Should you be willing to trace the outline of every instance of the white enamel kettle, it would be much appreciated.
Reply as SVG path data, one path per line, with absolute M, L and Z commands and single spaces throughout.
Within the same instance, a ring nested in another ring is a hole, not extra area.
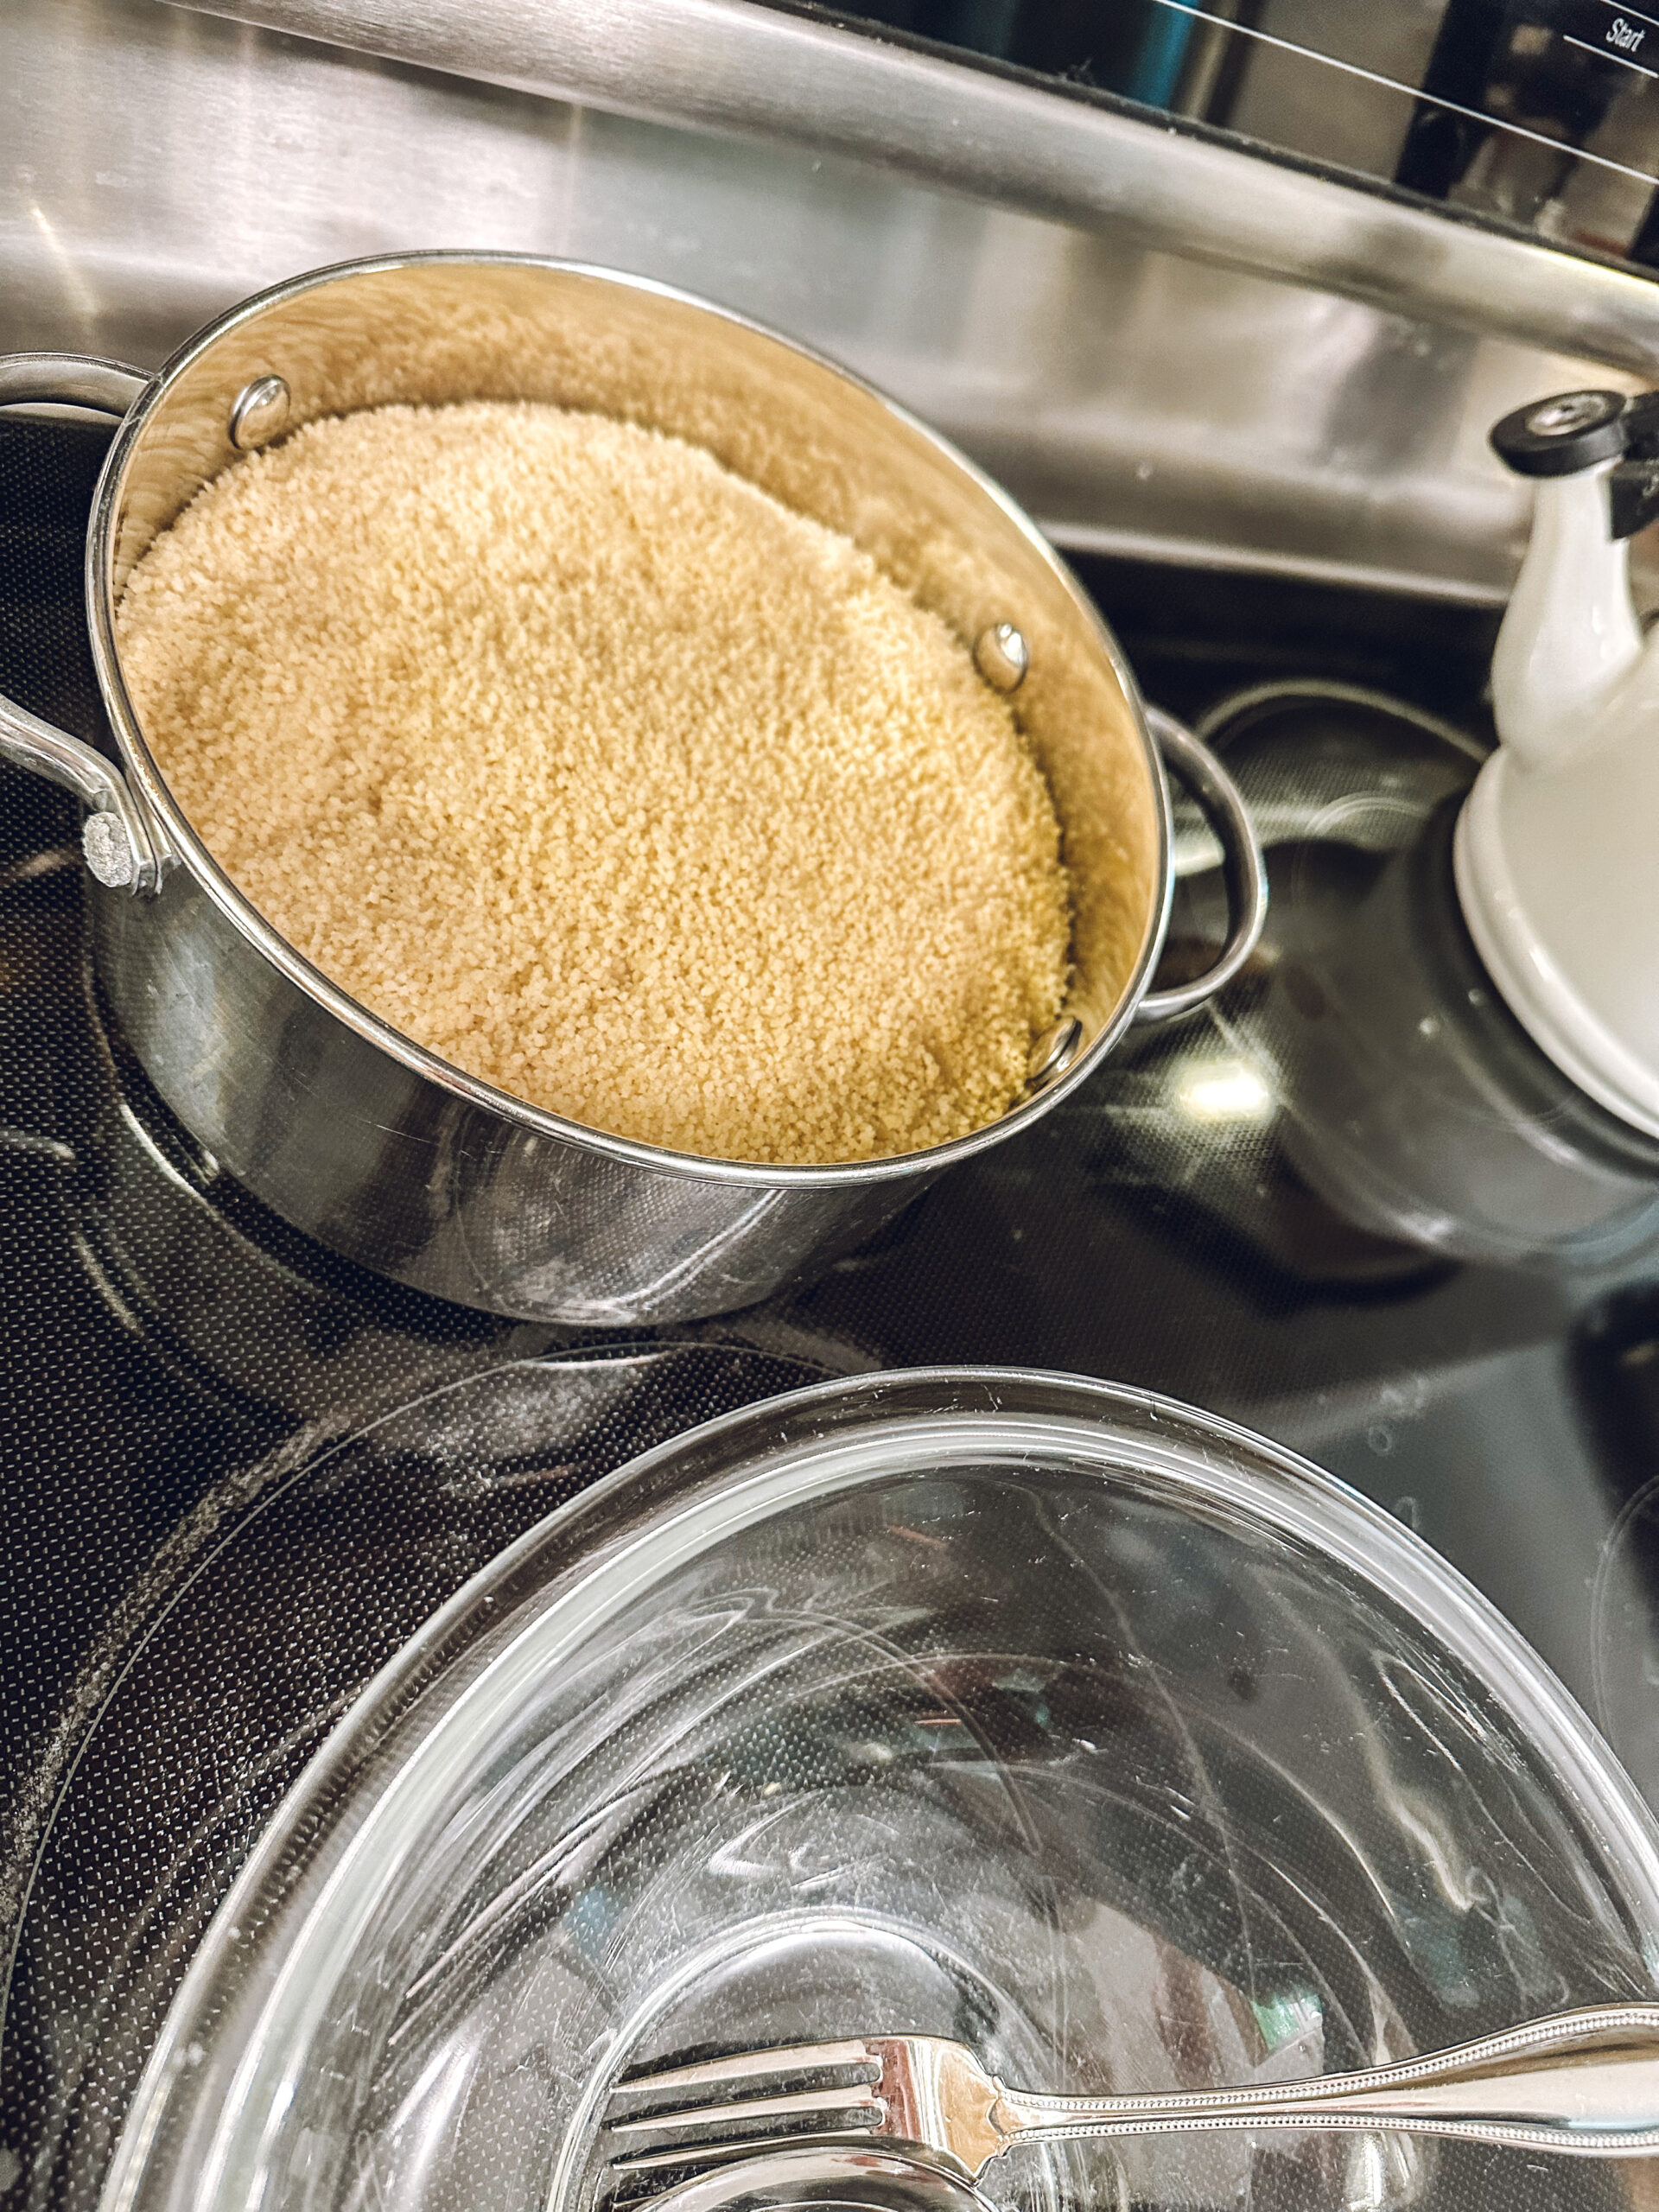
M 1507 416 L 1491 433 L 1493 448 L 1511 469 L 1538 480 L 1531 541 L 1499 635 L 1492 666 L 1492 707 L 1502 744 L 1483 769 L 1457 825 L 1456 883 L 1467 925 L 1485 965 L 1516 1017 L 1554 1064 L 1596 1102 L 1649 1135 L 1659 1136 L 1659 630 L 1644 639 L 1630 596 L 1627 538 L 1659 513 L 1659 396 L 1586 391 L 1554 397 Z

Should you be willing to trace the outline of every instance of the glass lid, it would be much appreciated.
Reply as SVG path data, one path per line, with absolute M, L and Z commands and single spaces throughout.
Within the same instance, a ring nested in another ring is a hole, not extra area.
M 1246 1432 L 1147 1394 L 1067 1378 L 979 1370 L 861 1376 L 750 1407 L 653 1451 L 534 1529 L 467 1586 L 377 1678 L 290 1793 L 212 1928 L 175 2002 L 122 2138 L 106 2209 L 591 2212 L 652 2191 L 605 2170 L 597 2120 L 620 2071 L 696 2051 L 910 2031 L 953 2036 L 1018 2087 L 1079 2093 L 1265 2082 L 1389 2062 L 1570 2005 L 1653 1994 L 1659 1941 L 1659 1852 L 1648 1814 L 1588 1723 L 1514 1630 L 1409 1531 L 1305 1463 Z M 1111 2208 L 1639 2205 L 1654 2174 L 1457 2144 L 1313 2133 L 1026 2145 L 992 2163 L 978 2186 L 998 2206 Z M 772 2202 L 916 2204 L 941 2184 L 867 2170 L 840 2183 L 783 2173 Z

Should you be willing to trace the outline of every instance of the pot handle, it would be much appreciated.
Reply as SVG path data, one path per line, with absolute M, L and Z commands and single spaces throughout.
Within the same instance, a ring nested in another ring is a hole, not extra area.
M 1222 844 L 1231 923 L 1229 937 L 1212 967 L 1189 982 L 1143 995 L 1134 1016 L 1137 1023 L 1158 1021 L 1187 1013 L 1207 1001 L 1236 975 L 1257 944 L 1268 914 L 1268 887 L 1262 848 L 1243 796 L 1217 756 L 1180 722 L 1161 709 L 1146 708 L 1147 724 L 1164 758 L 1199 804 Z
M 158 873 L 156 840 L 120 770 L 92 747 L 0 695 L 0 757 L 73 792 L 89 810 L 82 831 L 82 845 L 89 868 L 99 882 L 135 891 L 155 888 Z M 0 358 L 0 407 L 33 403 L 73 404 L 122 419 L 149 385 L 143 372 L 116 362 L 79 355 L 37 353 Z

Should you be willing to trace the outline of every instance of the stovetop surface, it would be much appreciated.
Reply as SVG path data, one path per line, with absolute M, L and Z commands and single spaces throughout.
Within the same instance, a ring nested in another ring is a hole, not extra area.
M 11 1962 L 0 2066 L 0 2192 L 10 2205 L 91 2202 L 149 2043 L 199 1931 L 284 1788 L 368 1676 L 462 1580 L 583 1483 L 697 1419 L 829 1374 L 941 1362 L 1067 1370 L 1157 1389 L 1253 1426 L 1307 1454 L 1399 1514 L 1478 1583 L 1542 1649 L 1659 1803 L 1659 1277 L 1636 1169 L 1615 1229 L 1503 1256 L 1465 1257 L 1470 1237 L 1389 1217 L 1373 1179 L 1345 1205 L 1305 1102 L 1325 1096 L 1318 1027 L 1341 995 L 1319 946 L 1466 787 L 1491 736 L 1480 704 L 1491 616 L 1287 584 L 1099 563 L 1084 573 L 1153 699 L 1217 731 L 1262 821 L 1276 905 L 1262 952 L 1215 1007 L 1171 1027 L 1136 1031 L 1097 1077 L 1028 1132 L 953 1172 L 874 1242 L 795 1296 L 705 1324 L 595 1334 L 465 1313 L 362 1274 L 289 1230 L 207 1160 L 159 1102 L 105 1017 L 86 955 L 75 805 L 65 796 L 0 766 L 0 1321 L 9 1377 L 0 1406 L 0 1933 Z M 105 435 L 83 425 L 0 423 L 0 689 L 83 736 L 106 742 L 83 633 L 80 541 Z M 1181 816 L 1182 876 L 1165 977 L 1198 966 L 1220 925 L 1219 877 L 1199 826 Z

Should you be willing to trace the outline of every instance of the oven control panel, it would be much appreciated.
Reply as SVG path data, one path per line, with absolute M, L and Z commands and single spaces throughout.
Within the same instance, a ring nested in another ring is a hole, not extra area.
M 1617 0 L 858 0 L 839 20 L 899 33 L 1070 86 L 1107 92 L 1338 171 L 1347 170 L 1465 213 L 1520 226 L 1560 246 L 1659 269 L 1659 0 L 1640 9 Z

